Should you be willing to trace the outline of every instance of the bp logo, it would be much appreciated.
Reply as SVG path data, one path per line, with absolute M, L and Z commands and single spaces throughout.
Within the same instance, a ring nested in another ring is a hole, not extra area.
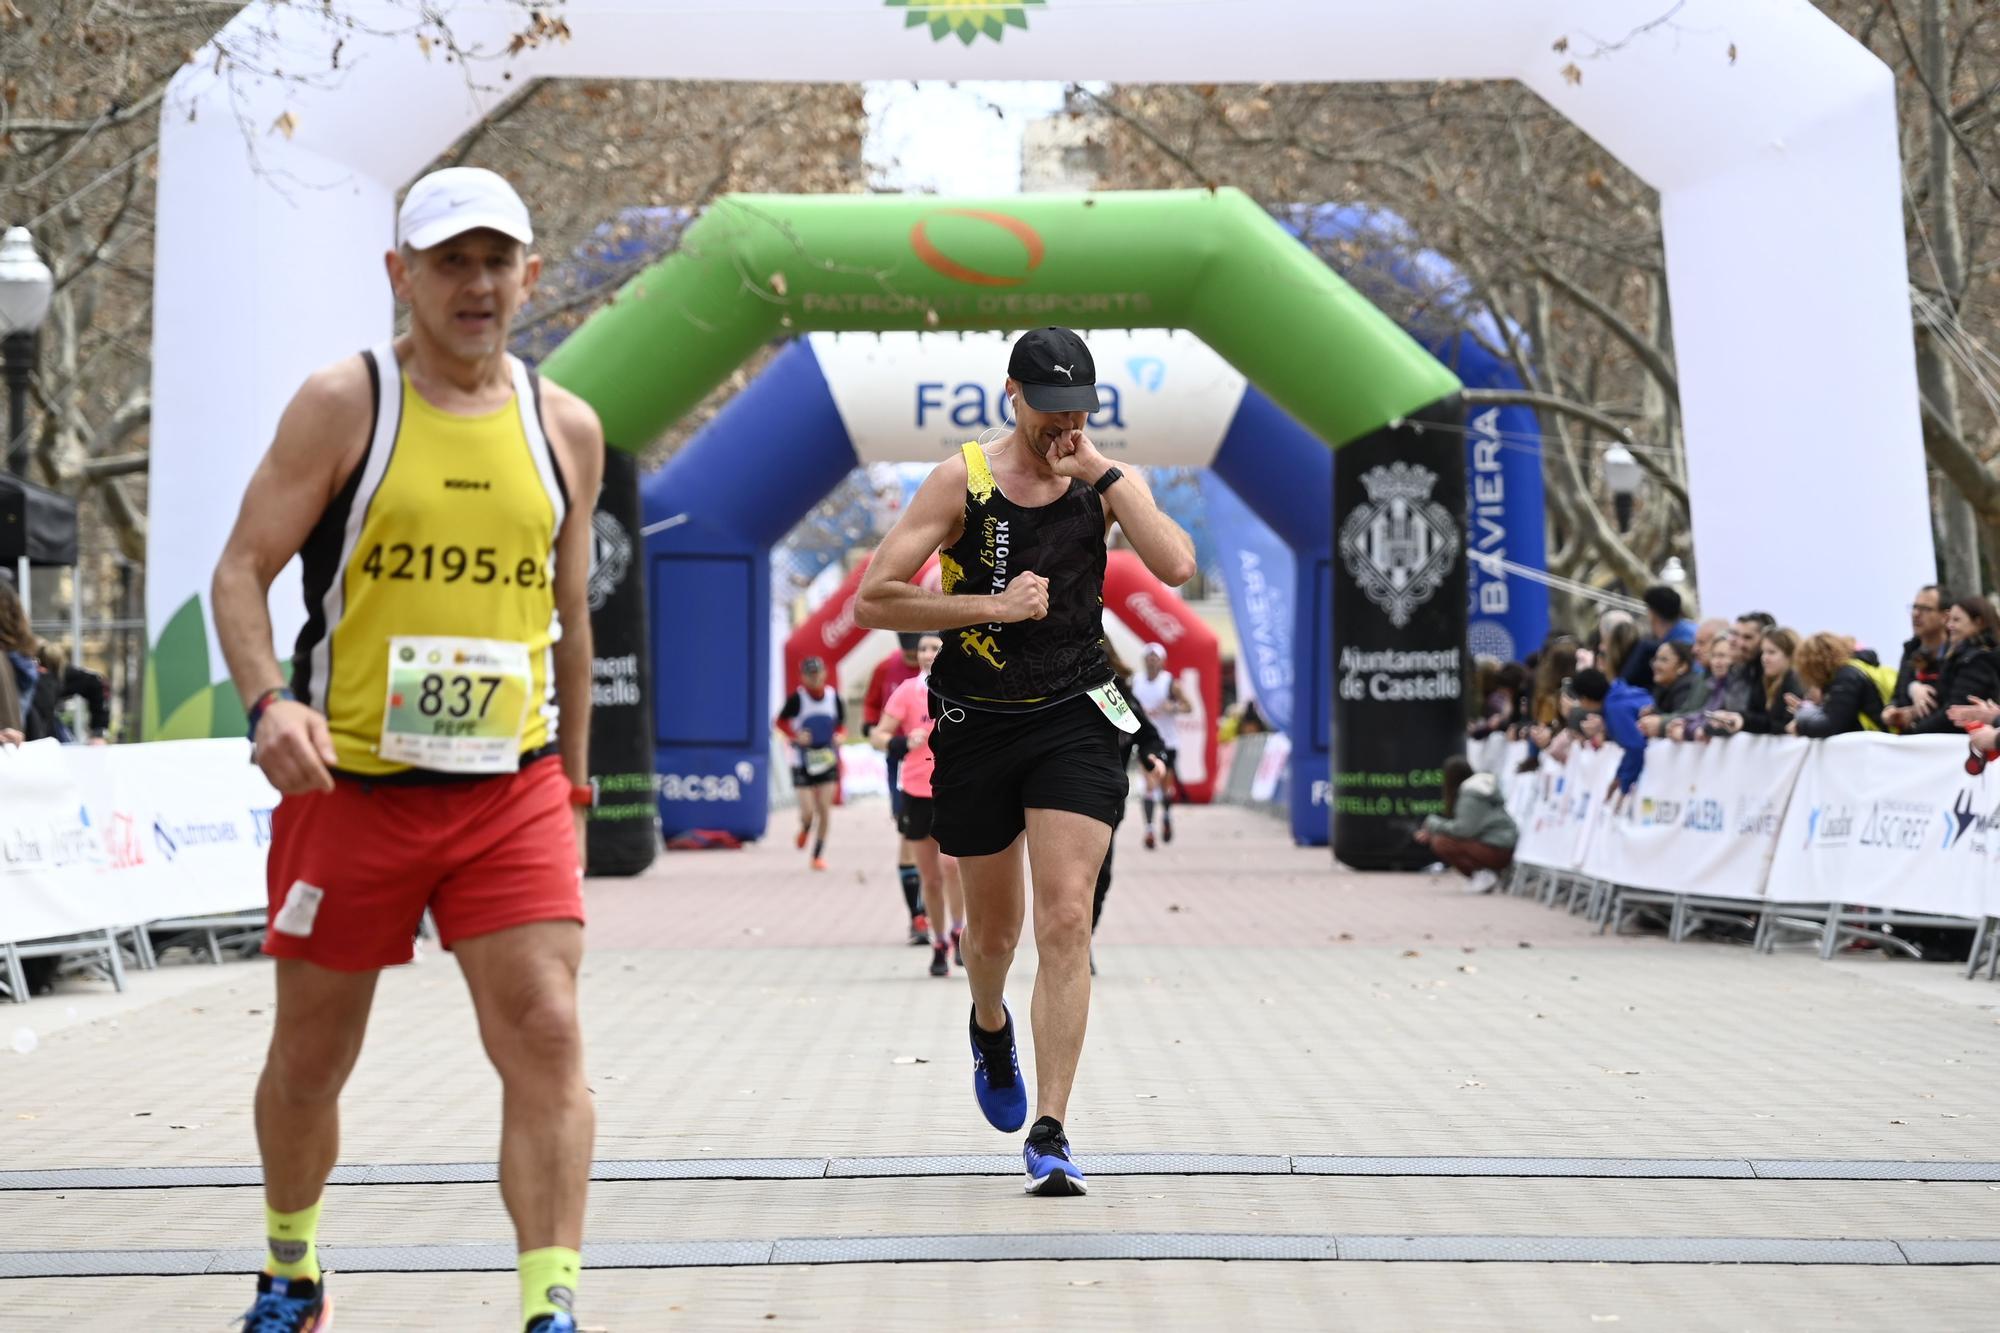
M 1047 0 L 884 0 L 885 6 L 906 10 L 905 27 L 927 26 L 935 42 L 955 34 L 964 45 L 971 46 L 982 34 L 1000 42 L 1008 26 L 1026 30 L 1028 10 L 1042 8 Z
M 1400 462 L 1370 469 L 1360 478 L 1369 498 L 1350 512 L 1337 539 L 1344 563 L 1366 596 L 1383 610 L 1396 628 L 1407 625 L 1413 613 L 1431 598 L 1453 566 L 1459 550 L 1458 531 L 1446 507 L 1431 498 L 1438 476 L 1426 467 Z
M 600 510 L 593 515 L 591 564 L 588 580 L 588 606 L 592 612 L 600 610 L 625 578 L 632 562 L 633 544 L 623 525 L 613 514 Z

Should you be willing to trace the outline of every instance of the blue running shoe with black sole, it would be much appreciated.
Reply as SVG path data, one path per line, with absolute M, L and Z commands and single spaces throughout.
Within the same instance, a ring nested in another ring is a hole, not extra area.
M 1005 1133 L 1017 1132 L 1026 1123 L 1027 1097 L 1019 1063 L 1011 1014 L 1003 1003 L 1006 1023 L 999 1032 L 989 1032 L 978 1025 L 975 1009 L 969 1022 L 974 1068 L 975 1097 L 984 1116 L 993 1127 Z
M 300 1278 L 290 1279 L 259 1274 L 256 1302 L 240 1319 L 244 1333 L 329 1333 L 333 1326 L 332 1303 L 325 1293 L 323 1284 Z
M 1026 1171 L 1026 1193 L 1047 1197 L 1080 1196 L 1087 1194 L 1088 1188 L 1083 1174 L 1071 1156 L 1069 1144 L 1060 1123 L 1051 1117 L 1041 1117 L 1029 1133 L 1023 1152 Z
M 577 1333 L 578 1327 L 573 1317 L 567 1313 L 540 1315 L 526 1325 L 525 1333 Z

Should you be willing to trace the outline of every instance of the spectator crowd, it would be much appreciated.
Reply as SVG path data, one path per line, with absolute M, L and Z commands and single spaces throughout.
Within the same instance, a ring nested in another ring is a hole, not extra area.
M 1624 610 L 1606 611 L 1586 639 L 1557 631 L 1524 663 L 1479 662 L 1481 715 L 1468 730 L 1475 740 L 1500 732 L 1530 742 L 1530 768 L 1545 754 L 1562 760 L 1574 746 L 1615 743 L 1624 751 L 1616 787 L 1628 792 L 1642 771 L 1649 743 L 1699 743 L 1740 733 L 1822 738 L 1859 731 L 1965 735 L 1977 757 L 2000 750 L 2000 619 L 1988 600 L 1926 584 L 1910 605 L 1912 635 L 1890 659 L 1838 632 L 1799 633 L 1762 610 L 1698 622 L 1686 616 L 1681 595 L 1669 586 L 1654 586 L 1644 592 L 1645 624 Z

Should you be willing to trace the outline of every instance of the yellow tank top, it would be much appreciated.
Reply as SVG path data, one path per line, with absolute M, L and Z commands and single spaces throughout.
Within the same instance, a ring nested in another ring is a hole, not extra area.
M 452 415 L 425 402 L 403 374 L 391 344 L 364 353 L 375 391 L 376 419 L 367 453 L 312 531 L 301 553 L 308 622 L 299 637 L 293 663 L 293 691 L 327 718 L 341 773 L 377 777 L 408 772 L 419 766 L 382 756 L 385 713 L 406 701 L 391 691 L 391 640 L 480 640 L 524 648 L 528 680 L 519 735 L 520 754 L 544 750 L 558 739 L 551 644 L 559 635 L 553 589 L 555 539 L 567 508 L 567 492 L 540 417 L 539 380 L 518 359 L 510 358 L 516 395 L 500 410 L 477 416 Z

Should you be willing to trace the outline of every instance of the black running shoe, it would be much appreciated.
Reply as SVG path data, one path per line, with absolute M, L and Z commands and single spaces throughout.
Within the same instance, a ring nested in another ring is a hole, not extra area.
M 1174 835 L 1173 826 L 1171 815 L 1162 810 L 1161 833 L 1162 842 L 1172 843 Z
M 948 976 L 950 968 L 948 946 L 941 943 L 934 943 L 932 957 L 929 968 L 930 975 L 938 977 Z

